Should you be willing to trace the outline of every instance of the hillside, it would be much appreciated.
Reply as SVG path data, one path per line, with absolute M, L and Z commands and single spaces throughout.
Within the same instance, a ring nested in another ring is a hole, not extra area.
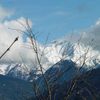
M 0 100 L 25 100 L 30 97 L 34 95 L 33 93 L 32 84 L 28 82 L 14 78 L 9 77 L 0 75 Z

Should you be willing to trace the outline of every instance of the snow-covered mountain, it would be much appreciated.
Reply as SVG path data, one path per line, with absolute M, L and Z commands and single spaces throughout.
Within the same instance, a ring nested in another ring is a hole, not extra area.
M 38 55 L 41 59 L 41 64 L 43 68 L 44 73 L 44 77 L 45 76 L 49 86 L 52 90 L 52 98 L 56 98 L 55 100 L 61 100 L 65 95 L 66 97 L 66 90 L 67 92 L 69 88 L 71 83 L 69 82 L 72 82 L 76 76 L 80 76 L 83 78 L 89 73 L 91 72 L 91 69 L 94 69 L 89 78 L 87 76 L 87 78 L 93 86 L 100 89 L 99 85 L 97 84 L 100 84 L 99 78 L 100 66 L 100 53 L 92 48 L 88 46 L 86 46 L 81 43 L 75 43 L 69 42 L 65 40 L 58 40 L 53 42 L 52 42 L 49 44 L 44 46 L 38 47 L 39 49 L 39 55 Z M 21 79 L 33 82 L 33 79 L 36 83 L 38 89 L 39 87 L 39 90 L 40 94 L 36 96 L 40 97 L 41 95 L 45 96 L 49 95 L 47 93 L 47 89 L 45 81 L 43 76 L 41 75 L 38 62 L 37 63 L 36 59 L 32 59 L 35 60 L 32 66 L 31 67 L 24 63 L 20 63 L 6 64 L 1 64 L 0 67 L 0 74 L 5 75 L 3 79 L 3 82 L 7 77 L 7 82 L 5 82 L 6 84 L 9 80 L 9 78 L 11 78 L 10 81 L 11 82 L 14 80 L 15 83 L 20 79 Z M 86 85 L 81 78 L 78 80 L 78 84 L 75 86 L 80 86 L 84 87 L 84 85 Z M 2 89 L 2 85 L 0 88 L 1 88 L 0 90 L 2 90 L 4 90 L 6 86 L 5 85 L 5 84 L 0 83 L 5 86 Z M 91 96 L 90 95 L 87 90 L 84 90 L 87 94 L 89 94 L 89 100 L 90 100 Z M 32 94 L 32 100 L 37 100 L 34 95 L 33 96 Z M 78 91 L 77 87 L 76 90 L 72 92 L 75 93 L 76 93 L 75 91 L 79 92 Z M 12 86 L 7 86 L 8 90 Z M 77 94 L 73 95 L 77 98 Z M 71 100 L 74 98 L 72 94 L 71 96 L 72 98 Z M 15 92 L 19 89 L 14 89 Z M 96 94 L 100 92 L 97 91 L 96 89 Z M 87 86 L 87 89 L 91 87 L 89 87 Z M 93 83 L 95 80 L 95 84 Z M 84 83 L 81 85 L 79 84 Z M 30 82 L 28 83 L 32 84 Z M 81 94 L 84 95 L 84 93 Z M 31 97 L 31 96 L 29 97 L 30 99 Z M 42 53 L 42 58 L 41 56 Z M 1 81 L 2 77 L 0 80 Z M 18 78 L 19 78 L 19 79 L 15 79 Z M 13 84 L 14 84 L 14 83 L 10 83 Z M 13 91 L 12 89 L 11 92 Z M 3 93 L 2 91 L 0 92 Z M 96 68 L 96 72 L 95 70 Z M 92 79 L 91 77 L 92 75 Z M 32 93 L 34 94 L 34 92 Z M 15 95 L 17 94 L 13 94 Z M 98 98 L 100 98 L 99 96 Z M 51 99 L 53 100 L 55 99 Z M 81 89 L 80 90 L 81 92 Z M 8 96 L 9 98 L 9 95 Z
M 94 100 L 95 97 L 95 100 L 99 100 L 100 98 L 100 68 L 99 68 L 87 71 L 84 68 L 80 70 L 79 71 L 76 65 L 73 61 L 69 60 L 64 60 L 62 61 L 61 61 L 52 66 L 50 69 L 45 72 L 45 74 L 44 74 L 48 83 L 48 86 L 47 87 L 46 82 L 43 76 L 39 77 L 36 81 L 37 81 L 37 85 L 40 92 L 40 95 L 39 93 L 38 98 L 41 98 L 41 94 L 46 100 L 48 100 L 47 98 L 49 97 L 48 92 L 48 88 L 47 88 L 49 85 L 49 89 L 51 89 L 51 96 L 52 100 L 63 100 L 67 97 L 68 99 L 66 100 L 82 100 L 83 98 L 83 97 L 87 100 Z M 38 100 L 35 98 L 37 97 L 32 96 L 34 97 L 33 98 L 29 100 Z M 100 67 L 100 65 L 98 66 Z
M 49 62 L 54 63 L 55 63 L 61 60 L 61 59 L 66 60 L 64 59 L 69 59 L 75 62 L 79 65 L 83 65 L 82 64 L 84 61 L 85 59 L 85 63 L 87 66 L 91 66 L 97 64 L 95 63 L 100 63 L 100 52 L 95 50 L 89 46 L 86 46 L 81 43 L 72 43 L 65 40 L 57 40 L 59 41 L 55 41 L 51 44 L 49 44 L 46 48 L 45 52 L 48 52 L 45 54 L 49 61 Z
M 51 86 L 49 87 L 53 87 L 54 85 L 59 83 L 60 84 L 64 83 L 62 82 L 67 82 L 74 78 L 75 76 L 85 72 L 85 69 L 81 69 L 79 72 L 76 64 L 77 63 L 72 62 L 74 61 L 68 60 L 62 60 L 58 62 L 48 69 L 45 73 L 46 74 L 44 74 L 47 80 L 49 85 Z M 46 86 L 45 81 L 43 76 L 42 76 L 38 78 L 37 81 L 38 86 L 42 94 L 43 91 L 46 91 Z
M 48 69 L 53 65 L 61 60 L 71 60 L 77 64 L 77 68 L 78 67 L 82 66 L 83 67 L 87 70 L 89 70 L 93 68 L 93 67 L 97 68 L 100 63 L 100 55 L 99 51 L 97 51 L 92 48 L 88 46 L 86 46 L 81 43 L 74 43 L 70 42 L 65 39 L 60 40 L 54 41 L 47 45 L 43 46 L 42 45 L 39 49 L 40 53 L 39 52 L 40 56 L 42 52 L 41 63 L 41 64 L 43 67 L 44 72 Z M 7 64 L 0 65 L 0 74 L 6 75 L 19 78 L 26 80 L 30 80 L 34 77 L 34 78 L 38 77 L 35 75 L 38 74 L 36 73 L 41 74 L 35 71 L 37 70 L 34 68 L 39 68 L 37 62 L 35 65 L 31 66 L 31 67 L 22 63 L 20 64 L 15 64 L 5 65 Z
M 12 64 L 10 65 L 1 65 L 2 67 L 1 66 L 1 70 L 0 74 L 5 75 L 11 77 L 25 80 L 29 80 L 30 81 L 34 79 L 38 76 L 40 75 L 36 74 L 36 70 L 35 72 L 34 68 L 31 68 L 26 65 L 22 64 Z

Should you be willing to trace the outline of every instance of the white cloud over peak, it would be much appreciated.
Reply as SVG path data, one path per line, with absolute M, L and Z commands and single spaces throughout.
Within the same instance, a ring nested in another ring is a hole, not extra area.
M 96 23 L 89 28 L 84 32 L 82 32 L 83 36 L 82 42 L 87 45 L 89 45 L 93 47 L 95 49 L 99 51 L 100 51 L 100 19 L 96 21 Z
M 23 33 L 21 33 L 15 30 L 12 29 L 15 29 L 25 31 L 27 30 L 22 26 L 25 25 L 26 27 L 26 19 L 24 17 L 20 17 L 20 18 L 14 20 L 4 20 L 7 16 L 8 18 L 10 15 L 10 14 L 6 9 L 0 8 L 0 14 L 1 14 L 0 19 L 5 21 L 1 22 L 0 23 L 0 55 L 2 55 L 2 54 L 9 46 L 14 40 L 17 36 L 19 36 L 19 40 L 14 44 L 10 51 L 7 52 L 5 56 L 1 59 L 0 60 L 0 64 L 4 64 L 8 63 L 6 64 L 17 63 L 22 63 L 22 61 L 21 56 L 23 59 L 23 63 L 28 64 L 26 65 L 31 65 L 32 67 L 33 63 L 36 63 L 36 61 L 34 53 L 32 49 L 26 48 L 27 46 L 30 47 L 29 44 L 29 38 L 28 41 L 28 42 L 23 42 Z M 96 23 L 86 30 L 87 31 L 82 32 L 83 36 L 82 43 L 87 44 L 85 45 L 89 45 L 95 49 L 100 51 L 100 18 Z M 56 14 L 60 15 L 64 15 L 66 13 L 62 12 L 59 12 Z M 29 18 L 28 21 L 31 28 L 33 23 L 29 20 Z M 79 37 L 79 35 L 78 37 L 76 33 L 74 37 L 74 38 L 78 39 Z M 39 44 L 39 46 L 41 49 L 42 50 L 43 48 L 44 47 Z M 45 56 L 45 59 L 42 59 L 44 60 L 42 61 L 47 60 Z M 68 39 L 72 41 L 74 39 Z M 46 63 L 46 61 L 45 61 L 45 65 Z
M 75 43 L 78 42 L 84 44 L 85 46 L 89 46 L 93 48 L 94 50 L 98 50 L 100 53 L 100 17 L 94 24 L 87 28 L 82 31 L 74 31 L 65 37 L 64 35 L 64 38 L 71 42 Z
M 26 31 L 26 29 L 19 23 L 17 22 L 21 22 L 24 26 L 25 24 L 25 18 L 23 17 L 18 18 L 17 20 L 5 21 L 2 23 L 0 23 L 0 55 L 2 55 L 2 54 L 9 46 L 14 40 L 17 36 L 19 36 L 19 40 L 12 46 L 11 50 L 7 52 L 5 56 L 1 59 L 0 60 L 1 65 L 3 63 L 9 63 L 7 64 L 14 63 L 22 63 L 22 61 L 21 57 L 24 58 L 25 63 L 30 64 L 32 63 L 30 62 L 34 59 L 34 55 L 33 50 L 29 49 L 30 48 L 25 48 L 26 45 L 27 47 L 27 43 L 23 42 L 23 34 L 17 31 L 13 30 L 12 29 L 17 29 L 24 31 Z M 31 27 L 32 23 L 29 19 L 29 23 Z M 10 29 L 8 28 L 13 28 L 11 29 Z

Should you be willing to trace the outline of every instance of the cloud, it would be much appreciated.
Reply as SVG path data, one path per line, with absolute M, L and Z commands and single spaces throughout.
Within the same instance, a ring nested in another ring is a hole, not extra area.
M 73 43 L 77 43 L 78 42 L 84 44 L 85 46 L 89 46 L 93 48 L 94 50 L 98 50 L 100 53 L 100 18 L 94 23 L 96 24 L 92 25 L 89 27 L 83 30 L 81 29 L 83 31 L 77 31 L 75 30 L 71 32 L 73 33 L 67 34 L 69 35 L 62 37 L 68 41 L 72 42 Z
M 100 52 L 100 19 L 96 21 L 96 23 L 89 28 L 84 32 L 80 33 L 83 35 L 82 43 L 86 44 L 84 45 L 89 45 L 95 49 L 95 50 L 99 50 Z
M 23 34 L 14 30 L 11 30 L 14 29 L 19 29 L 25 31 L 26 31 L 25 28 L 24 28 L 17 22 L 20 22 L 24 24 L 25 26 L 25 18 L 23 17 L 18 18 L 17 20 L 5 21 L 2 23 L 0 23 L 0 55 L 2 55 L 2 54 L 9 46 L 14 40 L 17 36 L 19 36 L 19 40 L 14 44 L 10 51 L 8 51 L 6 55 L 0 60 L 0 64 L 7 63 L 7 64 L 16 63 L 22 63 L 22 61 L 21 57 L 23 58 L 25 59 L 23 59 L 25 63 L 30 64 L 31 64 L 31 61 L 34 60 L 34 55 L 33 50 L 25 47 L 25 45 L 26 47 L 28 43 L 27 42 L 23 42 Z M 32 23 L 29 19 L 29 24 L 32 25 Z M 12 28 L 12 29 L 8 29 L 11 28 Z
M 24 28 L 23 27 L 20 23 L 23 23 L 21 24 L 26 25 L 25 21 L 27 20 L 23 17 L 21 17 L 15 20 L 13 20 L 7 21 L 7 20 L 2 23 L 0 23 L 0 55 L 4 54 L 3 53 L 9 46 L 14 40 L 17 36 L 19 36 L 19 40 L 11 47 L 10 51 L 9 51 L 4 55 L 2 59 L 0 59 L 0 65 L 5 64 L 7 65 L 12 64 L 17 64 L 15 63 L 21 64 L 23 63 L 30 67 L 37 67 L 38 65 L 36 58 L 36 56 L 33 49 L 32 50 L 32 45 L 30 40 L 27 36 L 27 39 L 25 43 L 23 40 L 24 39 L 23 36 L 24 34 L 14 30 L 11 30 L 13 29 L 17 29 L 25 31 L 27 30 Z M 43 56 L 41 60 L 41 63 L 45 69 L 46 65 L 47 66 L 46 64 L 48 63 L 47 60 L 48 60 L 47 58 Z M 39 52 L 40 55 L 43 49 L 44 51 L 44 47 L 36 41 L 37 43 L 38 48 Z M 32 24 L 31 20 L 28 19 L 28 21 L 31 28 L 32 26 Z M 12 28 L 12 29 L 8 29 L 11 28 Z
M 9 46 L 18 35 L 19 37 L 19 41 L 16 42 L 8 53 L 0 60 L 0 64 L 5 64 L 18 63 L 22 63 L 22 59 L 20 58 L 23 58 L 23 63 L 27 64 L 29 66 L 34 66 L 32 65 L 36 63 L 35 55 L 32 49 L 30 49 L 29 39 L 27 39 L 27 42 L 23 42 L 23 33 L 17 32 L 19 31 L 12 30 L 12 29 L 17 29 L 25 31 L 27 30 L 18 22 L 20 22 L 25 25 L 26 25 L 25 21 L 27 20 L 23 17 L 17 18 L 19 19 L 11 20 L 5 20 L 3 19 L 11 15 L 6 13 L 4 14 L 2 12 L 2 16 L 1 20 L 2 19 L 5 21 L 1 22 L 0 23 L 0 55 L 2 55 L 2 54 Z M 81 34 L 80 35 L 82 34 L 83 36 L 82 40 L 80 41 L 86 45 L 89 45 L 95 49 L 100 51 L 100 19 L 94 24 L 96 25 L 93 25 L 84 31 L 79 33 Z M 76 36 L 79 34 L 75 34 L 70 40 L 77 41 L 78 38 L 79 40 L 79 36 Z M 31 20 L 28 20 L 31 27 L 32 27 L 33 22 L 32 24 Z M 61 12 L 56 13 L 58 14 L 62 15 L 65 13 Z M 44 47 L 39 44 L 38 44 L 40 48 L 42 48 Z M 4 9 L 0 11 L 4 12 L 4 11 L 6 12 L 6 10 L 5 11 Z M 47 62 L 47 60 L 46 58 L 43 60 L 46 60 L 45 62 Z M 11 29 L 9 28 L 13 28 Z
M 0 7 L 0 21 L 4 20 L 5 18 L 10 17 L 13 13 L 13 11 L 9 10 L 8 9 L 1 6 Z

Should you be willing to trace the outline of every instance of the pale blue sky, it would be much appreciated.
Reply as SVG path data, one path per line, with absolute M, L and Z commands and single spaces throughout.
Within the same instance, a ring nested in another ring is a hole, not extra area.
M 50 38 L 50 40 L 56 39 L 64 36 L 64 35 L 69 33 L 73 31 L 74 30 L 80 30 L 85 29 L 91 26 L 92 25 L 99 19 L 100 15 L 100 0 L 0 0 L 0 5 L 9 9 L 14 10 L 15 14 L 11 17 L 11 19 L 15 19 L 22 16 L 31 19 L 34 25 L 33 28 L 33 30 L 41 32 L 40 33 L 42 38 L 38 38 L 40 39 L 41 42 L 43 38 L 43 37 L 47 35 L 49 33 L 51 33 Z

